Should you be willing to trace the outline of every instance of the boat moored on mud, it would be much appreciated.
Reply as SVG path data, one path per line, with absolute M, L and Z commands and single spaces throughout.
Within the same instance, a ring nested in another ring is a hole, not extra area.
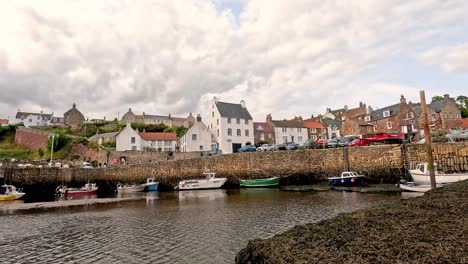
M 76 195 L 92 195 L 97 193 L 98 188 L 95 183 L 91 183 L 87 182 L 83 187 L 79 188 L 69 188 L 63 185 L 57 187 L 56 192 L 59 195 L 71 196 Z
M 279 186 L 279 183 L 280 177 L 273 177 L 269 178 L 258 179 L 248 180 L 240 180 L 240 187 L 248 187 L 252 188 L 261 187 L 275 187 Z
M 15 186 L 11 185 L 5 185 L 2 185 L 0 189 L 0 201 L 10 201 L 19 199 L 26 194 L 20 189 L 22 188 L 18 188 L 18 190 Z
M 416 169 L 409 171 L 414 182 L 418 184 L 430 184 L 430 177 L 428 167 L 428 163 L 426 162 L 417 164 Z M 434 164 L 434 168 L 435 176 L 436 183 L 451 183 L 466 180 L 468 179 L 468 173 L 458 173 L 448 174 L 441 172 L 437 171 L 437 166 L 438 165 Z
M 360 175 L 355 172 L 347 171 L 343 172 L 342 172 L 340 176 L 336 177 L 332 177 L 328 178 L 329 184 L 333 186 L 358 186 L 364 184 L 365 178 L 367 178 L 363 175 Z

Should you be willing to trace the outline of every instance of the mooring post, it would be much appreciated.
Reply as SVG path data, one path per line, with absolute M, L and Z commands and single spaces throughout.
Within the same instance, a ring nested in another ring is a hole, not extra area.
M 425 95 L 425 91 L 420 91 L 421 106 L 423 119 L 423 126 L 425 137 L 426 153 L 428 165 L 428 169 L 430 174 L 431 189 L 435 189 L 436 187 L 436 182 L 434 168 L 434 162 L 432 153 L 431 142 L 431 138 L 428 121 L 427 110 Z

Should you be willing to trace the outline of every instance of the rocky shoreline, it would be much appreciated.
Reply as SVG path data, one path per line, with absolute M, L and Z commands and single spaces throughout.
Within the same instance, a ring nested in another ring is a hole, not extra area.
M 388 205 L 382 205 L 352 213 L 342 214 L 334 218 L 317 223 L 298 226 L 282 234 L 277 235 L 270 239 L 250 241 L 245 249 L 241 250 L 236 257 L 236 263 L 333 263 L 468 263 L 468 193 L 468 180 L 447 186 L 427 193 L 423 196 Z

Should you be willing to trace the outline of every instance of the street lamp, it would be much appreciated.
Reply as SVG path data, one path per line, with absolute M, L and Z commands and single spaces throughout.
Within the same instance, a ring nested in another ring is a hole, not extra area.
M 55 141 L 54 143 L 55 139 L 55 135 L 53 132 L 52 136 L 51 147 L 51 151 L 50 149 L 51 153 L 50 163 L 52 166 L 53 154 L 54 145 Z

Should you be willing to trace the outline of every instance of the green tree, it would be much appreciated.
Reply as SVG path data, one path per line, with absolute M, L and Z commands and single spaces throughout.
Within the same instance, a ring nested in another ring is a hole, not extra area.
M 431 103 L 438 102 L 438 101 L 442 101 L 445 99 L 443 98 L 445 97 L 441 96 L 436 95 L 438 96 L 433 96 L 432 99 Z
M 458 96 L 456 99 L 456 101 L 459 107 L 461 112 L 461 116 L 464 118 L 468 117 L 468 97 L 466 96 Z
M 59 133 L 54 136 L 55 137 L 50 137 L 47 144 L 49 151 L 52 147 L 53 149 L 54 153 L 55 152 L 61 149 L 68 144 L 71 140 L 71 138 L 66 135 L 62 133 Z M 52 140 L 53 138 L 53 142 Z

